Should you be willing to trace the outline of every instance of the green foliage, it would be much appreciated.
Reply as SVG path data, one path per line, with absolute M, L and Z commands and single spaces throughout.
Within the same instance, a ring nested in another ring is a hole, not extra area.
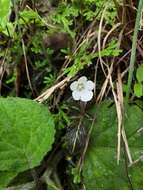
M 10 7 L 11 5 L 10 0 L 1 0 L 1 6 L 6 8 L 2 10 L 3 20 L 5 20 L 5 28 L 0 28 L 1 32 L 11 37 L 11 45 L 8 49 L 8 54 L 6 57 L 6 62 L 10 64 L 17 65 L 21 63 L 21 58 L 23 55 L 23 50 L 21 46 L 21 39 L 23 39 L 25 44 L 25 48 L 28 65 L 28 69 L 32 67 L 34 71 L 40 69 L 45 69 L 50 67 L 51 71 L 45 72 L 42 77 L 42 83 L 46 84 L 48 88 L 57 75 L 56 71 L 52 68 L 51 70 L 53 52 L 51 53 L 49 48 L 44 48 L 44 39 L 46 39 L 48 35 L 54 32 L 62 32 L 68 34 L 72 38 L 73 46 L 75 41 L 81 36 L 85 26 L 87 26 L 96 18 L 98 23 L 100 19 L 102 12 L 103 8 L 107 2 L 104 0 L 98 0 L 94 1 L 90 0 L 87 0 L 80 2 L 78 0 L 68 1 L 61 1 L 58 5 L 51 9 L 49 14 L 45 17 L 39 15 L 38 9 L 32 9 L 32 6 L 25 7 L 24 9 L 20 10 L 16 13 L 16 17 L 13 23 L 8 22 L 8 16 L 10 13 Z M 89 43 L 85 42 L 79 49 L 77 53 L 73 56 L 72 47 L 67 47 L 71 50 L 65 53 L 65 56 L 69 56 L 73 64 L 64 70 L 64 73 L 68 75 L 73 76 L 90 64 L 92 64 L 93 59 L 99 56 L 98 52 L 94 53 L 91 53 L 92 46 L 90 41 Z M 108 44 L 105 49 L 101 51 L 101 57 L 110 56 L 115 56 L 119 55 L 121 51 L 116 49 L 116 43 L 112 42 Z M 113 1 L 109 2 L 109 7 L 105 13 L 109 14 L 111 19 L 106 15 L 105 20 L 109 25 L 111 22 L 113 26 L 116 13 L 115 8 Z M 12 75 L 6 77 L 5 84 L 7 80 L 14 87 L 16 78 L 13 77 L 11 78 Z M 16 1 L 12 6 L 20 7 L 20 1 Z M 5 55 L 5 51 L 0 52 L 3 58 Z M 33 83 L 32 86 L 36 86 Z M 25 87 L 28 89 L 30 87 Z M 38 1 L 35 3 L 38 4 Z M 5 45 L 7 44 L 7 40 Z M 56 46 L 55 44 L 52 46 Z M 34 81 L 33 79 L 30 80 Z M 95 29 L 98 30 L 98 28 Z
M 143 82 L 143 64 L 142 64 L 137 68 L 136 77 L 138 81 L 139 82 Z
M 4 190 L 4 186 L 5 188 L 13 178 L 16 177 L 17 173 L 16 171 L 0 171 L 0 190 Z
M 143 83 L 142 85 L 143 79 L 143 64 L 141 64 L 137 69 L 136 73 L 136 77 L 137 81 L 134 85 L 134 95 L 138 97 L 139 97 L 143 96 Z
M 67 72 L 69 76 L 73 76 L 79 71 L 83 69 L 85 65 L 90 65 L 92 62 L 91 61 L 93 57 L 93 54 L 88 52 L 87 51 L 88 46 L 89 48 L 89 43 L 84 43 L 81 47 L 76 55 L 72 57 L 73 61 L 74 61 L 73 65 L 65 69 L 64 73 L 67 74 Z
M 19 18 L 20 16 L 19 23 L 20 25 L 25 24 L 23 25 L 28 24 L 33 22 L 38 24 L 38 23 L 42 25 L 41 19 L 42 21 L 42 19 L 36 11 L 33 11 L 32 9 L 30 10 L 24 10 L 19 13 Z
M 117 135 L 117 119 L 115 105 L 112 105 L 112 101 L 105 101 L 91 109 L 91 112 L 94 116 L 96 113 L 96 120 L 92 130 L 90 141 L 90 145 L 87 152 L 84 164 L 83 171 L 84 181 L 87 190 L 93 190 L 91 189 L 100 190 L 114 189 L 118 190 L 129 189 L 129 183 L 126 171 L 125 158 L 124 148 L 122 146 L 121 160 L 119 165 L 117 165 L 116 155 Z M 125 129 L 131 153 L 133 160 L 137 159 L 142 155 L 142 151 L 143 143 L 141 134 L 136 132 L 142 127 L 143 123 L 143 114 L 142 110 L 138 107 L 134 105 L 129 105 L 131 106 L 126 107 L 125 120 Z M 142 190 L 143 182 L 142 180 L 143 176 L 143 167 L 141 161 L 136 164 L 137 165 L 130 167 L 132 168 L 127 168 L 131 181 L 134 190 Z M 89 121 L 86 125 L 90 128 Z
M 13 83 L 16 79 L 16 73 L 14 72 L 10 78 L 6 80 L 6 84 Z
M 32 41 L 30 47 L 31 50 L 33 54 L 38 55 L 42 55 L 43 53 L 43 49 L 44 49 L 42 44 L 42 40 L 41 40 L 43 37 L 43 32 L 41 31 L 37 31 L 33 37 L 32 36 Z M 47 53 L 49 53 L 49 55 L 52 55 L 53 52 L 51 51 L 53 50 L 47 49 Z M 40 66 L 40 64 L 35 65 L 37 66 L 38 69 Z M 44 63 L 44 60 L 43 61 Z
M 107 6 L 107 1 L 103 0 L 98 1 L 86 0 L 79 4 L 79 3 L 80 2 L 75 0 L 70 6 L 73 8 L 69 9 L 68 7 L 68 13 L 69 14 L 61 12 L 65 15 L 68 16 L 69 22 L 65 22 L 68 23 L 70 23 L 72 25 L 74 23 L 71 17 L 69 16 L 72 15 L 76 11 L 78 12 L 74 15 L 84 17 L 83 22 L 90 21 L 92 21 L 95 16 L 98 21 L 101 17 L 102 11 L 105 6 L 106 4 Z M 73 77 L 75 75 L 86 66 L 90 65 L 91 64 L 93 59 L 98 57 L 99 55 L 99 53 L 98 52 L 94 53 L 88 52 L 88 50 L 86 50 L 91 48 L 91 43 L 89 42 L 85 42 L 79 49 L 77 53 L 74 55 L 72 56 L 69 52 L 69 55 L 68 55 L 73 62 L 73 65 L 65 69 L 64 74 L 68 74 L 68 76 L 72 76 Z M 122 51 L 117 48 L 117 43 L 115 40 L 111 40 L 111 41 L 107 46 L 105 49 L 101 50 L 101 53 L 100 53 L 102 57 L 111 56 L 118 56 Z M 108 1 L 108 7 L 106 11 L 105 17 L 105 21 L 109 24 L 113 25 L 115 19 L 117 14 L 114 3 L 113 1 Z M 58 18 L 62 18 L 59 16 L 55 17 Z M 68 30 L 66 30 L 64 31 L 69 33 Z M 59 5 L 59 9 L 62 10 L 60 6 Z M 70 14 L 70 10 L 71 10 L 71 14 Z M 57 23 L 59 23 L 58 20 Z
M 13 31 L 13 26 L 9 21 L 9 16 L 11 9 L 11 0 L 0 0 L 0 8 L 1 6 L 0 13 L 0 32 L 1 30 L 4 34 L 8 35 L 12 33 Z
M 73 65 L 65 69 L 64 73 L 67 74 L 68 72 L 68 76 L 74 76 L 81 70 L 86 66 L 88 66 L 93 63 L 92 62 L 93 59 L 98 57 L 99 56 L 99 52 L 92 53 L 87 51 L 88 48 L 90 48 L 90 44 L 89 42 L 87 43 L 85 42 L 79 49 L 79 50 L 76 55 L 70 57 L 73 61 L 74 62 Z M 119 55 L 122 51 L 122 50 L 117 48 L 117 41 L 113 40 L 111 40 L 111 41 L 107 46 L 107 47 L 100 52 L 101 57 L 105 57 L 112 56 L 114 57 Z
M 107 4 L 107 7 L 105 15 L 105 22 L 108 24 L 113 25 L 113 24 L 115 21 L 115 19 L 117 15 L 116 7 L 115 6 L 114 1 L 106 0 L 86 0 L 84 1 L 85 7 L 85 9 L 83 11 L 83 16 L 85 16 L 86 20 L 92 21 L 96 16 L 97 21 L 98 20 L 100 20 L 102 12 L 102 11 Z M 94 7 L 96 8 L 91 8 Z
M 56 76 L 53 74 L 49 74 L 49 76 L 45 76 L 44 79 L 43 83 L 47 85 L 46 86 L 47 88 L 51 86 L 54 82 L 56 80 Z
M 80 2 L 77 0 L 73 0 L 72 3 L 68 3 L 64 2 L 60 3 L 58 7 L 55 10 L 50 16 L 50 17 L 54 24 L 59 24 L 60 28 L 62 32 L 66 32 L 70 34 L 72 38 L 73 37 L 74 37 L 76 33 L 73 29 L 75 20 L 79 15 L 80 18 L 80 16 L 84 18 L 82 22 L 91 21 L 96 17 L 97 20 L 100 20 L 103 8 L 108 4 L 108 7 L 105 16 L 105 20 L 107 24 L 113 25 L 114 22 L 117 15 L 117 13 L 115 5 L 113 1 L 99 0 L 94 1 L 90 0 L 80 1 Z
M 136 16 L 134 31 L 132 43 L 131 55 L 129 67 L 128 82 L 127 87 L 128 89 L 126 95 L 126 101 L 127 103 L 129 98 L 131 87 L 133 77 L 134 67 L 136 59 L 136 54 L 137 44 L 138 36 L 140 25 L 140 21 L 142 17 L 143 1 L 141 0 L 139 0 L 138 6 L 138 10 Z
M 134 88 L 134 92 L 135 96 L 140 97 L 143 95 L 143 87 L 142 83 L 135 83 Z
M 45 155 L 51 148 L 51 146 L 54 140 L 54 135 L 55 131 L 54 128 L 54 124 L 52 116 L 48 110 L 48 109 L 41 105 L 31 100 L 16 98 L 0 98 L 0 159 L 0 171 L 4 177 L 0 177 L 0 182 L 1 188 L 7 185 L 10 179 L 18 173 L 34 167 L 39 165 L 41 161 Z
M 9 0 L 0 0 L 0 8 L 1 6 L 0 13 L 0 20 L 1 24 L 2 22 L 6 22 L 8 20 L 8 16 L 10 11 L 11 1 Z
M 73 25 L 74 19 L 74 18 L 78 16 L 79 12 L 78 8 L 74 6 L 70 5 L 69 5 L 66 3 L 61 3 L 53 14 L 50 15 L 51 18 L 54 24 L 59 24 L 60 27 L 62 32 L 66 32 L 70 34 L 72 38 L 73 37 L 75 36 L 75 32 L 69 28 Z
M 75 184 L 79 184 L 81 182 L 81 178 L 79 168 L 73 168 L 71 174 L 72 172 L 73 177 L 74 177 L 73 181 Z
M 68 107 L 66 104 L 61 105 L 58 109 L 58 113 L 54 115 L 55 125 L 55 127 L 56 125 L 58 130 L 59 128 L 59 130 L 63 128 L 65 128 L 65 126 L 69 126 L 70 124 L 70 119 L 67 114 L 66 114 L 69 108 Z
M 100 53 L 102 57 L 110 56 L 109 57 L 111 56 L 114 57 L 121 55 L 119 54 L 122 53 L 122 50 L 118 48 L 118 41 L 116 40 L 111 40 L 111 42 L 109 42 L 109 43 L 105 49 L 101 50 L 101 53 Z
M 1 44 L 4 48 L 3 47 L 1 53 L 0 51 L 1 58 L 5 60 L 6 67 L 8 68 L 3 83 L 5 83 L 5 86 L 10 86 L 10 88 L 16 88 L 17 83 L 17 79 L 19 75 L 19 74 L 24 68 L 24 64 L 22 60 L 23 54 L 22 44 L 21 42 L 22 38 L 24 40 L 26 57 L 28 62 L 28 71 L 33 73 L 29 73 L 32 83 L 34 83 L 33 77 L 38 73 L 36 72 L 41 72 L 40 75 L 39 73 L 41 81 L 38 82 L 42 84 L 45 76 L 53 75 L 53 79 L 55 79 L 55 74 L 51 65 L 51 59 L 53 52 L 53 50 L 49 48 L 45 48 L 43 44 L 43 36 L 46 35 L 47 37 L 47 23 L 45 23 L 44 19 L 40 17 L 40 15 L 35 11 L 31 9 L 24 9 L 23 11 L 19 11 L 15 21 L 12 23 L 8 22 L 6 22 L 11 24 L 15 29 L 13 34 L 13 30 L 8 30 L 8 29 L 6 25 L 6 29 L 1 28 L 1 32 L 5 34 L 4 39 L 6 39 L 5 41 L 3 40 L 3 44 Z M 28 84 L 20 85 L 29 91 L 29 89 Z M 30 97 L 31 93 L 32 92 L 26 92 L 26 97 Z M 9 46 L 6 51 L 5 48 L 9 42 L 11 42 Z M 24 79 L 25 81 L 26 75 L 24 71 L 25 76 L 22 76 L 22 80 Z M 17 72 L 17 65 L 19 65 L 20 71 L 18 70 Z M 36 86 L 37 84 L 32 84 L 32 86 Z M 14 89 L 13 92 L 14 93 L 17 91 Z M 48 83 L 47 87 L 50 84 Z M 6 38 L 10 37 L 10 39 Z
M 24 91 L 27 97 L 39 95 L 40 91 L 53 85 L 58 76 L 57 71 L 64 78 L 63 74 L 73 77 L 79 72 L 93 63 L 93 69 L 99 56 L 98 48 L 96 48 L 98 35 L 99 24 L 103 10 L 106 7 L 103 23 L 103 28 L 101 28 L 101 44 L 111 28 L 114 29 L 117 13 L 114 2 L 109 0 L 86 0 L 82 1 L 78 0 L 66 0 L 60 1 L 48 10 L 40 8 L 42 1 L 25 1 L 26 6 L 21 7 L 21 1 L 0 0 L 0 32 L 2 32 L 0 45 L 2 46 L 0 54 L 3 65 L 2 72 L 4 70 L 1 88 L 3 92 L 7 91 L 5 95 L 16 91 L 17 93 Z M 54 125 L 57 130 L 57 139 L 62 138 L 63 133 L 62 129 L 72 124 L 68 115 L 70 108 L 63 102 L 58 105 L 59 98 L 60 89 L 57 89 L 48 103 L 55 103 L 51 107 L 57 112 L 51 115 L 47 108 L 40 105 L 33 101 L 17 98 L 0 98 L 0 190 L 7 186 L 12 179 L 19 173 L 38 166 L 43 158 L 51 149 L 55 134 Z M 121 159 L 119 167 L 116 162 L 117 128 L 117 119 L 115 106 L 113 101 L 106 101 L 98 105 L 94 106 L 90 111 L 91 114 L 96 114 L 96 118 L 91 135 L 91 137 L 83 168 L 83 177 L 78 167 L 71 167 L 68 171 L 73 180 L 73 188 L 66 181 L 66 188 L 76 189 L 80 183 L 86 184 L 86 190 L 104 190 L 125 190 L 129 189 L 129 182 L 126 171 L 128 169 L 129 176 L 133 185 L 133 190 L 142 190 L 143 184 L 143 167 L 141 161 L 130 168 L 126 168 L 124 148 L 121 149 Z M 143 125 L 143 114 L 140 108 L 143 108 L 142 102 L 136 102 L 140 107 L 133 105 L 126 107 L 125 120 L 125 128 L 133 161 L 141 157 L 143 145 L 141 133 L 136 133 Z M 107 43 L 103 49 L 101 48 L 100 56 L 110 64 L 111 57 L 119 56 L 122 50 L 118 49 L 118 38 L 119 30 L 111 30 L 114 34 L 108 38 Z M 137 81 L 134 86 L 134 95 L 138 97 L 143 96 L 143 63 L 138 68 L 136 74 Z M 55 170 L 59 161 L 54 166 L 54 171 L 48 171 L 48 169 L 53 167 L 53 161 L 47 169 L 50 176 L 47 177 L 46 182 L 48 185 L 47 189 L 57 190 L 58 179 Z M 65 49 L 60 49 L 61 45 L 65 39 L 62 39 L 58 36 L 61 32 L 66 34 L 72 44 L 68 43 Z M 11 4 L 16 5 L 12 9 L 17 8 L 14 21 L 10 22 L 9 18 L 11 11 Z M 29 89 L 27 77 L 28 73 L 30 78 L 31 83 L 34 93 L 25 90 Z M 90 128 L 90 121 L 85 121 L 84 125 Z M 97 77 L 97 94 L 100 89 Z M 55 158 L 55 153 L 57 150 L 52 152 L 52 157 Z M 62 98 L 69 97 L 64 92 Z M 58 146 L 58 150 L 63 153 L 63 149 Z M 127 86 L 124 86 L 124 91 L 128 92 Z M 46 5 L 48 0 L 43 0 Z M 66 172 L 62 170 L 60 173 L 64 172 L 64 177 Z M 95 31 L 95 36 L 85 34 L 94 34 Z M 73 161 L 79 158 L 74 157 Z M 36 5 L 40 2 L 40 6 Z M 57 183 L 53 183 L 54 179 Z M 51 4 L 54 2 L 50 0 Z M 64 68 L 65 64 L 67 68 Z M 24 45 L 25 51 L 23 50 Z

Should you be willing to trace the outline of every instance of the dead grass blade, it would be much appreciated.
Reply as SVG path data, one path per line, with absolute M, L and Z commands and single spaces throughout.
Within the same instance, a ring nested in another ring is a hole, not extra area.
M 66 85 L 66 83 L 70 81 L 71 77 L 66 77 L 66 78 L 54 85 L 48 89 L 34 100 L 37 101 L 40 103 L 41 103 L 48 99 L 54 92 L 56 90 L 60 88 L 61 88 Z

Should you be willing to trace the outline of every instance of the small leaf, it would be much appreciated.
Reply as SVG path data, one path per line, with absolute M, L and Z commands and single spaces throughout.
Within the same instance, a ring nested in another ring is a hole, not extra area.
M 6 21 L 4 22 L 8 21 L 8 15 L 10 12 L 11 0 L 0 0 L 0 8 L 1 6 L 0 11 L 0 24 L 2 21 Z
M 54 132 L 55 134 L 53 118 L 47 108 L 31 100 L 24 99 L 20 98 L 0 98 L 0 172 L 18 173 L 34 167 L 39 165 L 41 161 L 45 155 L 51 148 L 51 146 L 54 140 Z M 0 180 L 0 185 L 2 182 Z
M 139 97 L 143 96 L 143 87 L 142 83 L 135 83 L 134 88 L 134 92 L 135 96 Z
M 137 77 L 138 82 L 143 82 L 143 64 L 141 64 L 137 69 L 136 77 Z
M 0 11 L 0 32 L 4 33 L 5 35 L 10 36 L 8 35 L 12 36 L 14 29 L 13 24 L 9 22 L 9 16 L 11 9 L 11 0 L 0 0 L 0 8 L 1 6 Z
M 75 184 L 79 184 L 81 182 L 81 178 L 79 168 L 73 168 L 72 170 L 72 174 L 74 178 L 73 181 Z
M 19 24 L 23 25 L 22 24 L 26 25 L 24 24 L 32 22 L 34 21 L 37 25 L 38 24 L 42 25 L 42 20 L 36 11 L 30 10 L 24 10 L 20 12 L 19 15 L 20 16 L 19 23 Z

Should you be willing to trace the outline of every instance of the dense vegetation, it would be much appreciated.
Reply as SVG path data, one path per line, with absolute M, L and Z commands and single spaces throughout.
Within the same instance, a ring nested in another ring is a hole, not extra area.
M 143 20 L 142 16 L 143 0 L 60 0 L 0 0 L 0 107 L 0 190 L 46 190 L 138 190 L 143 190 L 143 117 L 143 54 Z

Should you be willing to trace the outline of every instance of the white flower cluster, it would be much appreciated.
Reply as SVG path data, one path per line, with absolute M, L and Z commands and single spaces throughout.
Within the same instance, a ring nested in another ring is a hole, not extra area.
M 72 96 L 74 100 L 80 100 L 84 102 L 87 102 L 91 100 L 93 96 L 93 92 L 92 91 L 94 88 L 94 83 L 90 80 L 86 80 L 88 79 L 84 76 L 80 77 L 77 81 L 74 81 L 70 86 L 71 91 L 72 89 Z

